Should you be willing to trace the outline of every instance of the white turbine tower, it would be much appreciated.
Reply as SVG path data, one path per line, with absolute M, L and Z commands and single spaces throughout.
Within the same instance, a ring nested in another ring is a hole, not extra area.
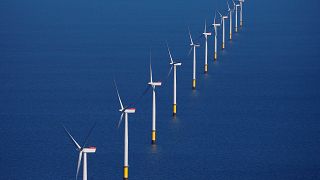
M 214 45 L 214 60 L 217 60 L 217 27 L 221 26 L 219 25 L 221 24 L 216 23 L 216 15 L 215 13 L 214 22 L 212 25 L 214 26 L 214 34 L 215 32 L 214 36 L 215 34 Z
M 199 44 L 195 44 L 192 39 L 192 37 L 190 31 L 189 29 L 190 45 L 191 46 L 190 53 L 193 48 L 193 74 L 192 85 L 192 89 L 196 89 L 196 48 L 200 46 Z
M 208 36 L 211 36 L 211 33 L 209 32 L 207 32 L 206 25 L 206 20 L 205 22 L 205 26 L 203 34 L 205 38 L 205 62 L 204 73 L 207 73 L 208 71 Z
M 177 112 L 177 108 L 176 95 L 176 80 L 177 82 L 176 75 L 176 68 L 177 66 L 181 66 L 182 64 L 181 62 L 175 61 L 173 60 L 169 47 L 167 47 L 170 59 L 170 63 L 171 67 L 169 72 L 169 76 L 172 70 L 172 67 L 174 72 L 173 83 L 173 116 L 175 116 Z
M 243 12 L 243 6 L 244 0 L 239 0 L 240 4 L 240 27 L 242 27 L 243 23 L 243 18 L 242 20 Z
M 152 139 L 151 143 L 154 144 L 156 143 L 156 94 L 155 90 L 157 86 L 161 86 L 162 83 L 160 82 L 154 82 L 152 77 L 152 73 L 151 56 L 151 52 L 150 55 L 150 82 L 147 84 L 150 85 L 152 87 L 152 91 L 153 99 L 152 97 L 153 102 L 152 103 Z
M 233 3 L 235 7 L 235 32 L 238 32 L 238 7 L 240 7 L 240 5 L 239 4 L 235 4 L 234 0 Z
M 229 4 L 227 0 L 228 11 L 229 13 L 229 29 L 230 27 L 229 32 L 229 39 L 232 40 L 232 30 L 233 32 L 232 23 L 232 13 L 233 13 L 235 9 L 235 5 L 233 8 L 234 9 L 231 9 Z
M 223 31 L 222 44 L 222 49 L 226 48 L 225 47 L 225 19 L 229 18 L 227 17 L 229 16 L 224 16 L 218 11 L 219 14 L 221 18 L 222 22 Z
M 123 115 L 125 116 L 124 133 L 124 167 L 123 171 L 124 175 L 123 174 L 123 179 L 126 180 L 128 179 L 128 114 L 133 113 L 135 113 L 135 108 L 132 108 L 124 107 L 121 100 L 117 86 L 115 81 L 114 81 L 117 93 L 118 98 L 120 103 L 121 109 L 118 110 L 122 113 L 121 114 L 120 119 L 118 125 L 118 129 L 122 121 L 123 117 Z
M 78 175 L 81 163 L 82 157 L 83 154 L 83 180 L 87 180 L 87 153 L 95 153 L 96 151 L 96 147 L 85 147 L 86 145 L 86 143 L 95 125 L 90 129 L 90 130 L 86 138 L 82 147 L 77 143 L 77 142 L 72 136 L 66 128 L 67 127 L 63 126 L 65 130 L 69 137 L 72 141 L 76 147 L 76 150 L 79 151 L 79 155 L 77 167 L 76 178 L 77 180 L 78 176 Z

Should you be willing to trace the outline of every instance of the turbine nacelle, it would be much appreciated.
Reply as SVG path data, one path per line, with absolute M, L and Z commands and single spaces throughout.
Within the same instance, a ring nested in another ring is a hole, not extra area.
M 190 44 L 190 46 L 192 46 L 199 47 L 201 45 L 197 44 L 192 44 L 194 43 Z
M 83 148 L 82 151 L 84 153 L 95 153 L 96 151 L 96 147 L 95 147 L 91 146 L 93 147 Z
M 182 63 L 180 62 L 170 62 L 170 65 L 177 66 L 181 66 Z
M 218 27 L 221 25 L 219 24 L 216 23 L 212 24 L 213 26 Z
M 126 108 L 124 112 L 127 113 L 135 113 L 136 109 L 134 108 L 128 108 L 127 110 Z
M 119 109 L 119 112 L 126 113 L 135 113 L 135 108 L 128 108 L 124 109 Z M 122 119 L 122 118 L 121 117 L 121 119 Z
M 162 84 L 162 82 L 149 82 L 148 85 L 155 86 L 161 86 Z
M 204 32 L 206 33 L 203 33 L 203 35 L 208 36 L 212 35 L 212 34 L 208 32 Z

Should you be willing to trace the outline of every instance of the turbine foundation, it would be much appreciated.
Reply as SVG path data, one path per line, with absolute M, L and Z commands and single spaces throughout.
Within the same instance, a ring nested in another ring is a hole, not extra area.
M 152 142 L 150 143 L 155 144 L 156 142 L 156 130 L 152 130 Z
M 192 89 L 196 89 L 196 79 L 193 79 L 192 82 Z
M 204 73 L 207 74 L 208 72 L 208 64 L 205 64 L 204 69 Z
M 128 180 L 128 167 L 126 166 L 124 166 L 124 175 L 123 180 Z

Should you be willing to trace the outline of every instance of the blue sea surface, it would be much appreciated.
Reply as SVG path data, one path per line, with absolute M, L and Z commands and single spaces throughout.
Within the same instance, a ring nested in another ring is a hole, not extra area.
M 320 4 L 317 0 L 303 1 L 277 0 L 261 1 L 246 0 L 243 9 L 244 26 L 234 33 L 232 41 L 227 38 L 225 51 L 221 49 L 221 27 L 218 33 L 218 60 L 213 62 L 213 38 L 209 37 L 209 73 L 204 76 L 204 41 L 197 38 L 203 31 L 205 19 L 211 32 L 214 15 L 216 10 L 226 14 L 227 6 L 225 0 L 179 1 L 77 0 L 32 0 L 28 1 L 2 0 L 0 4 L 0 155 L 0 179 L 23 180 L 75 179 L 78 153 L 68 138 L 61 124 L 65 125 L 81 145 L 92 125 L 98 122 L 88 141 L 88 146 L 97 146 L 96 154 L 88 154 L 88 179 L 123 179 L 123 125 L 117 128 L 120 115 L 119 104 L 113 82 L 115 77 L 124 104 L 134 103 L 145 89 L 149 80 L 149 59 L 150 47 L 152 52 L 153 78 L 165 82 L 162 87 L 157 88 L 157 144 L 151 147 L 151 115 L 152 95 L 150 90 L 136 105 L 136 113 L 129 116 L 129 180 L 200 180 L 204 179 L 225 180 L 299 180 L 320 179 L 320 18 L 318 10 Z M 172 96 L 173 84 L 172 77 L 166 78 L 169 68 L 169 58 L 166 47 L 167 40 L 174 58 L 182 61 L 182 66 L 177 68 L 177 117 L 172 117 Z M 188 26 L 195 40 L 202 45 L 197 50 L 197 89 L 192 91 L 192 55 L 188 56 L 189 47 Z M 227 37 L 229 33 L 229 20 L 225 27 Z M 79 179 L 83 176 L 81 168 Z

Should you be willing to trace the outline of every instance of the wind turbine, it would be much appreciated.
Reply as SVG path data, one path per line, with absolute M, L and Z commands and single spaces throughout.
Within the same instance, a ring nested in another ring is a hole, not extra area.
M 123 117 L 123 115 L 125 116 L 124 138 L 124 169 L 123 173 L 124 173 L 123 179 L 126 180 L 128 179 L 128 114 L 135 113 L 135 108 L 132 108 L 124 107 L 121 100 L 117 86 L 115 80 L 114 82 L 116 89 L 118 98 L 120 103 L 121 109 L 118 110 L 122 113 L 121 114 L 120 119 L 118 125 L 118 129 L 122 121 Z
M 243 23 L 242 15 L 243 13 L 243 6 L 244 0 L 239 0 L 240 4 L 240 27 L 242 27 Z
M 176 68 L 177 66 L 181 66 L 182 64 L 182 63 L 175 60 L 175 61 L 173 60 L 169 47 L 167 46 L 168 51 L 170 59 L 170 63 L 171 67 L 168 75 L 170 75 L 170 74 L 172 70 L 172 67 L 174 72 L 173 83 L 173 116 L 175 116 L 177 112 L 176 94 Z
M 218 12 L 220 16 L 222 21 L 223 33 L 222 48 L 223 50 L 225 47 L 225 19 L 229 18 L 227 17 L 229 16 L 223 16 L 218 10 Z
M 193 76 L 192 85 L 192 89 L 196 89 L 196 48 L 200 46 L 199 44 L 195 44 L 192 39 L 192 37 L 190 31 L 189 29 L 190 45 L 191 46 L 190 53 L 193 47 Z
M 85 147 L 88 139 L 95 125 L 90 129 L 90 130 L 86 138 L 82 147 L 81 147 L 69 132 L 66 128 L 67 127 L 63 126 L 65 130 L 69 137 L 72 141 L 76 147 L 76 150 L 79 151 L 79 155 L 77 167 L 76 178 L 77 180 L 78 176 L 78 175 L 81 163 L 82 157 L 83 154 L 83 180 L 87 180 L 87 153 L 95 153 L 96 151 L 96 147 Z
M 208 36 L 211 36 L 211 33 L 209 32 L 207 32 L 206 25 L 206 20 L 205 22 L 205 26 L 203 34 L 205 38 L 205 65 L 204 69 L 205 67 L 204 73 L 207 73 L 208 71 Z
M 233 13 L 235 9 L 235 4 L 232 10 L 230 7 L 228 1 L 227 2 L 228 9 L 229 15 L 229 23 L 230 27 L 229 32 L 229 39 L 232 40 L 232 30 L 233 32 L 232 23 L 232 13 Z
M 156 142 L 156 94 L 155 89 L 157 86 L 161 86 L 162 83 L 160 82 L 154 82 L 152 77 L 152 73 L 151 56 L 151 51 L 150 53 L 150 82 L 147 84 L 150 85 L 152 88 L 152 98 L 153 96 L 152 100 L 153 98 L 152 107 L 152 144 L 155 144 Z
M 218 26 L 219 28 L 220 24 L 216 23 L 216 15 L 215 13 L 214 22 L 212 25 L 214 26 L 215 37 L 214 44 L 214 60 L 218 59 L 217 58 L 217 28 Z
M 240 7 L 240 5 L 239 4 L 235 4 L 234 0 L 233 3 L 235 7 L 235 32 L 238 32 L 238 7 Z

